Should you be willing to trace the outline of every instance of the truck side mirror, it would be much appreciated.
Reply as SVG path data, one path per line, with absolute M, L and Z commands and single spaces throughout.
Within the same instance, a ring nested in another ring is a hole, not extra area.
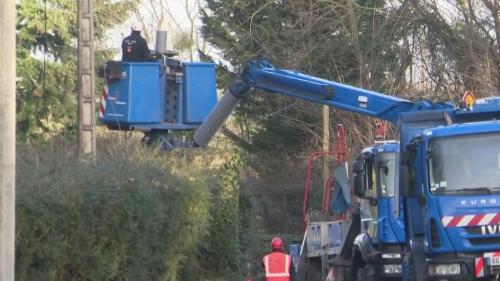
M 412 163 L 416 156 L 416 151 L 415 147 L 411 147 L 407 146 L 407 149 L 403 153 L 403 161 L 401 169 L 403 189 L 402 188 L 403 197 L 407 197 L 411 196 L 414 192 L 415 186 L 415 176 L 416 178 L 414 167 L 413 169 Z
M 366 182 L 366 178 L 365 161 L 363 160 L 355 160 L 353 163 L 352 169 L 354 175 L 353 179 L 354 189 L 354 194 L 360 198 L 364 198 L 366 194 L 366 188 L 367 190 Z
M 426 198 L 423 194 L 419 194 L 416 189 L 417 188 L 416 183 L 416 177 L 415 170 L 412 166 L 408 165 L 403 165 L 402 167 L 403 187 L 402 194 L 403 192 L 403 197 L 417 196 L 418 202 L 422 206 L 426 204 Z
M 365 171 L 365 161 L 361 159 L 357 160 L 355 160 L 352 165 L 353 169 L 352 167 L 354 173 L 363 172 Z

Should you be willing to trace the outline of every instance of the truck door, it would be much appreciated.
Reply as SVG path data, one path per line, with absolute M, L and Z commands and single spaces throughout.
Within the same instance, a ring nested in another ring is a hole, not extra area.
M 376 239 L 377 235 L 377 221 L 378 217 L 377 202 L 378 195 L 377 188 L 377 166 L 374 158 L 370 158 L 365 161 L 366 190 L 365 197 L 360 201 L 361 221 L 361 231 L 370 235 L 372 239 Z

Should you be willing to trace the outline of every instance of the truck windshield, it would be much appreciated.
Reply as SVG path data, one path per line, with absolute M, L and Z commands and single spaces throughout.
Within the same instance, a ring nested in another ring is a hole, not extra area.
M 431 192 L 439 194 L 447 193 L 452 194 L 460 193 L 489 194 L 500 191 L 500 134 L 485 134 L 481 135 L 465 136 L 439 138 L 432 141 L 429 146 L 428 160 Z
M 380 178 L 381 196 L 389 197 L 394 196 L 395 169 L 396 152 L 392 153 L 387 152 L 383 153 L 379 156 L 379 172 Z

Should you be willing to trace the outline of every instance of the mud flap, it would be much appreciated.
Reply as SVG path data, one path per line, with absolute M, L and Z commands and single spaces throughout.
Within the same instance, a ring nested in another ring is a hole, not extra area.
M 352 252 L 354 241 L 357 235 L 359 235 L 361 229 L 359 208 L 353 208 L 349 222 L 346 226 L 348 230 L 346 236 L 342 242 L 341 249 L 340 253 L 339 253 L 338 257 L 344 260 L 350 260 L 352 257 Z
M 306 281 L 307 271 L 307 256 L 306 258 L 307 248 L 306 243 L 304 243 L 304 246 L 301 253 L 295 276 L 295 281 Z
M 307 258 L 307 247 L 305 243 L 304 245 L 298 266 L 297 271 L 295 275 L 294 281 L 322 281 L 323 276 L 321 259 L 317 257 L 313 258 Z

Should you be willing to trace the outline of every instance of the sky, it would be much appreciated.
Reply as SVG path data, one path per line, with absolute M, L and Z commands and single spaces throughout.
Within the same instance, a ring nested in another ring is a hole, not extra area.
M 118 53 L 114 59 L 121 59 L 120 48 L 122 39 L 130 34 L 130 29 L 133 24 L 144 22 L 144 29 L 152 36 L 142 36 L 147 37 L 150 49 L 154 49 L 155 44 L 154 39 L 155 30 L 167 30 L 168 34 L 167 45 L 168 49 L 173 49 L 173 43 L 182 32 L 189 34 L 191 27 L 190 18 L 194 19 L 197 29 L 201 23 L 197 18 L 198 14 L 198 5 L 196 0 L 143 0 L 139 12 L 140 16 L 144 19 L 140 20 L 134 14 L 125 24 L 118 26 L 108 32 L 109 44 L 105 47 L 116 49 Z M 157 20 L 163 16 L 164 20 L 162 24 Z M 202 6 L 204 1 L 200 0 Z M 186 55 L 181 53 L 181 57 Z M 186 12 L 186 3 L 188 8 Z

